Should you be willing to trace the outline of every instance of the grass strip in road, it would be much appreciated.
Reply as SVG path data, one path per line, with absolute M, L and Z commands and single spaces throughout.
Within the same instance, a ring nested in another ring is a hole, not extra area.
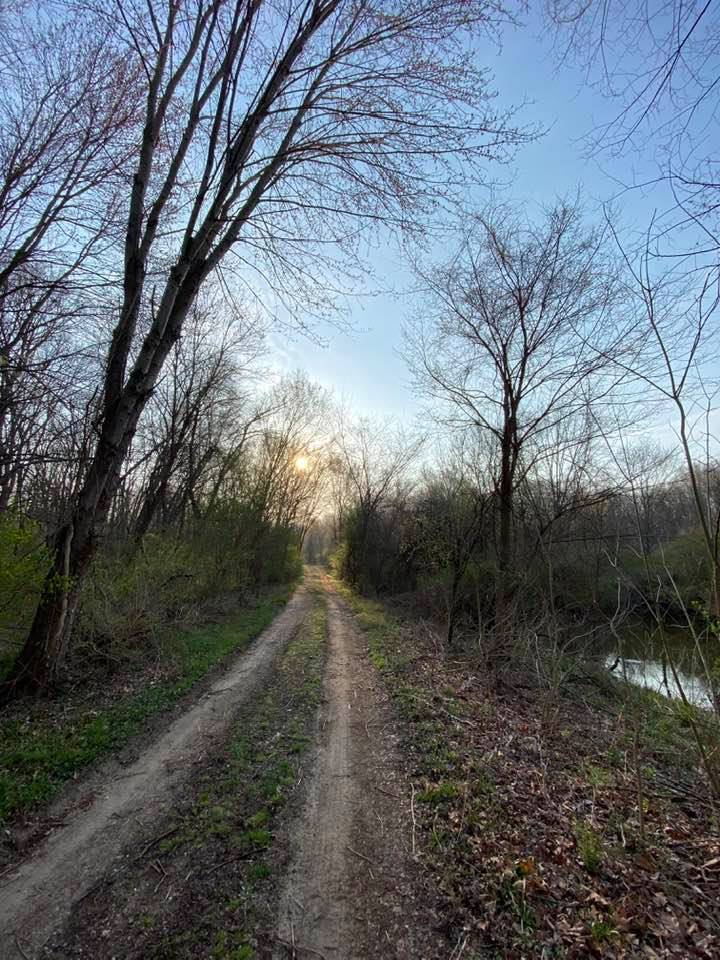
M 275 900 L 289 856 L 287 827 L 280 840 L 275 836 L 282 822 L 281 813 L 294 795 L 302 775 L 303 758 L 316 732 L 326 653 L 326 615 L 324 599 L 316 595 L 313 608 L 277 660 L 271 680 L 254 702 L 242 708 L 222 749 L 191 776 L 186 796 L 178 798 L 176 813 L 170 822 L 157 825 L 158 842 L 146 853 L 129 862 L 125 872 L 108 889 L 88 898 L 81 906 L 59 955 L 82 955 L 85 950 L 100 960 L 116 955 L 130 960 L 248 960 L 255 955 L 259 940 L 265 947 L 271 938 Z M 106 939 L 98 945 L 96 931 L 103 928 Z
M 198 681 L 227 656 L 241 652 L 269 625 L 286 603 L 295 588 L 291 585 L 276 590 L 250 607 L 233 614 L 225 621 L 173 634 L 163 645 L 165 679 L 153 675 L 126 695 L 121 694 L 109 704 L 104 696 L 99 703 L 92 698 L 70 698 L 66 701 L 26 701 L 0 714 L 0 826 L 19 814 L 27 814 L 51 800 L 63 784 L 84 767 L 123 744 L 140 731 L 148 718 L 170 707 Z

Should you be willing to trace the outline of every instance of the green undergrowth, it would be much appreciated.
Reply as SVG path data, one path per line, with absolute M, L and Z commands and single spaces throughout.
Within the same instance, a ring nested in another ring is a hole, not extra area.
M 391 691 L 403 716 L 416 720 L 435 715 L 431 704 L 424 703 L 423 696 L 432 694 L 418 686 L 414 681 L 410 682 L 412 661 L 412 653 L 402 636 L 403 623 L 391 614 L 382 603 L 361 596 L 341 581 L 334 581 L 334 586 L 350 606 L 357 622 L 367 637 L 370 658 L 375 666 L 391 683 Z
M 626 713 L 640 718 L 644 747 L 679 770 L 697 770 L 698 758 L 692 729 L 701 737 L 707 753 L 715 757 L 720 733 L 716 717 L 709 711 L 664 696 L 659 693 L 598 673 L 597 682 L 583 691 L 584 698 L 593 706 L 602 712 L 615 714 L 620 720 Z M 360 596 L 343 583 L 335 581 L 337 588 L 349 604 L 368 639 L 370 657 L 375 666 L 384 674 L 402 717 L 421 723 L 419 732 L 425 747 L 432 746 L 431 756 L 437 753 L 438 745 L 433 739 L 434 727 L 439 735 L 445 724 L 432 723 L 438 712 L 457 716 L 462 713 L 462 705 L 449 696 L 439 698 L 437 693 L 418 686 L 410 670 L 412 652 L 402 640 L 403 623 L 393 616 L 383 604 Z M 633 736 L 625 730 L 618 738 L 619 745 L 628 748 Z
M 277 590 L 263 598 L 255 605 L 231 616 L 223 622 L 177 633 L 167 640 L 163 653 L 171 664 L 170 679 L 152 679 L 128 695 L 121 694 L 114 702 L 100 706 L 89 699 L 60 711 L 41 701 L 30 703 L 27 709 L 0 720 L 0 825 L 14 816 L 27 814 L 53 798 L 63 784 L 80 770 L 140 732 L 147 719 L 171 706 L 213 667 L 230 654 L 243 651 L 275 617 L 294 591 L 292 585 Z
M 263 913 L 278 884 L 277 867 L 278 853 L 272 848 L 278 816 L 297 786 L 303 754 L 310 746 L 321 693 L 325 659 L 326 615 L 324 600 L 316 596 L 314 608 L 277 663 L 275 674 L 263 693 L 237 720 L 226 749 L 215 765 L 207 768 L 198 784 L 196 797 L 176 822 L 174 832 L 159 844 L 157 851 L 164 870 L 182 875 L 189 865 L 203 864 L 185 886 L 186 909 L 170 924 L 153 926 L 151 934 L 140 933 L 144 941 L 143 956 L 165 960 L 183 960 L 196 956 L 199 945 L 212 944 L 207 956 L 221 960 L 249 960 L 254 954 L 257 927 L 272 919 Z

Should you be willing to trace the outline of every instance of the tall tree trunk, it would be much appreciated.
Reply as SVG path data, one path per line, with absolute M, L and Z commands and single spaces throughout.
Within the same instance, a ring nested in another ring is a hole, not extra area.
M 110 423 L 103 430 L 94 459 L 79 495 L 71 518 L 55 535 L 51 551 L 51 565 L 44 582 L 42 595 L 24 645 L 8 679 L 0 690 L 0 702 L 26 692 L 44 693 L 55 684 L 66 653 L 83 582 L 97 549 L 96 529 L 106 519 L 115 489 L 119 481 L 121 466 L 140 414 L 141 406 L 130 420 L 129 431 L 118 446 L 108 444 L 108 436 L 114 432 Z
M 94 552 L 92 541 L 88 536 L 77 535 L 75 526 L 72 522 L 63 526 L 55 536 L 52 553 L 53 561 L 45 582 L 42 598 L 36 610 L 31 628 L 11 674 L 0 694 L 0 702 L 25 692 L 41 693 L 54 685 L 67 649 L 68 641 L 79 599 L 80 586 Z
M 447 621 L 446 646 L 448 650 L 452 649 L 454 641 L 455 628 L 457 617 L 458 597 L 460 581 L 462 576 L 456 565 L 453 574 L 449 598 L 448 600 Z
M 51 565 L 44 582 L 42 595 L 25 643 L 9 677 L 0 689 L 0 703 L 23 693 L 43 693 L 54 684 L 66 653 L 83 582 L 97 549 L 97 529 L 106 519 L 120 479 L 120 471 L 139 421 L 166 357 L 180 333 L 181 326 L 200 283 L 194 280 L 177 296 L 162 336 L 154 329 L 148 334 L 125 387 L 113 407 L 106 407 L 106 415 L 93 459 L 69 520 L 57 534 L 53 545 Z
M 513 525 L 514 499 L 513 440 L 510 434 L 512 427 L 508 426 L 502 441 L 501 460 L 501 469 L 498 494 L 499 525 L 497 555 L 498 556 L 495 595 L 495 624 L 498 637 L 504 639 L 511 626 L 511 610 L 513 590 L 512 582 L 513 576 Z
M 168 455 L 167 461 L 158 469 L 157 467 L 153 470 L 148 485 L 148 489 L 136 520 L 133 526 L 132 537 L 139 544 L 149 529 L 155 517 L 158 507 L 165 501 L 168 485 L 174 464 L 174 460 Z

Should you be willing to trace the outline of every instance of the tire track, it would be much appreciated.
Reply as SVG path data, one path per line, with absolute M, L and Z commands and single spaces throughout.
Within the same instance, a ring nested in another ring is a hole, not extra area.
M 114 870 L 120 870 L 128 855 L 122 852 L 152 837 L 152 825 L 171 812 L 173 792 L 192 771 L 193 761 L 208 751 L 224 734 L 237 711 L 265 681 L 275 659 L 311 608 L 311 596 L 305 588 L 300 587 L 276 619 L 210 688 L 195 705 L 175 720 L 163 735 L 143 751 L 121 778 L 110 777 L 102 783 L 91 804 L 64 827 L 59 827 L 28 860 L 20 864 L 0 888 L 0 957 L 19 955 L 17 943 L 27 958 L 34 957 L 71 912 L 74 905 Z

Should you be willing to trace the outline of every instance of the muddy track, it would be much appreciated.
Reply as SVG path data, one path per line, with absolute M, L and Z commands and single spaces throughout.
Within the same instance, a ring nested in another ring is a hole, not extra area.
M 267 678 L 276 657 L 306 616 L 312 602 L 309 593 L 301 586 L 280 615 L 191 708 L 175 720 L 161 737 L 144 749 L 140 757 L 120 777 L 112 776 L 101 785 L 85 809 L 56 831 L 0 885 L 0 957 L 35 957 L 49 938 L 69 916 L 73 907 L 113 870 L 122 869 L 122 857 L 153 836 L 152 826 L 170 812 L 174 792 L 192 770 L 194 760 L 210 751 L 227 730 L 237 711 Z

